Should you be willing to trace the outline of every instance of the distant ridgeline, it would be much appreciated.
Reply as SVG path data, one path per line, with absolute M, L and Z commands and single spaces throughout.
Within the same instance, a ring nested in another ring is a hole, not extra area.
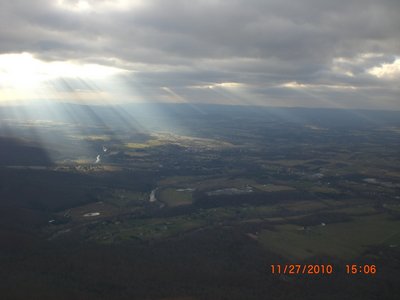
M 9 119 L 18 119 L 15 114 L 16 110 L 24 111 L 22 120 L 48 120 L 62 122 L 73 122 L 82 124 L 101 125 L 121 127 L 147 124 L 155 128 L 172 129 L 170 120 L 179 120 L 180 124 L 184 124 L 190 127 L 195 116 L 197 122 L 213 120 L 218 122 L 218 118 L 238 119 L 237 118 L 254 120 L 261 119 L 265 121 L 280 121 L 298 123 L 311 123 L 323 126 L 336 126 L 341 127 L 348 126 L 383 125 L 391 126 L 400 125 L 400 111 L 363 110 L 353 109 L 309 108 L 286 108 L 255 106 L 221 105 L 197 104 L 180 104 L 148 103 L 101 106 L 46 102 L 16 107 L 1 106 L 0 115 L 0 120 Z M 0 130 L 1 137 L 3 130 Z

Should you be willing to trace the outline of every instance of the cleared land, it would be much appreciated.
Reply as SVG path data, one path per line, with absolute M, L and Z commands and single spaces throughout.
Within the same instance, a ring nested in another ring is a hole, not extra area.
M 400 247 L 400 220 L 396 220 L 386 214 L 381 214 L 365 217 L 359 217 L 349 222 L 330 224 L 322 224 L 315 226 L 301 226 L 288 224 L 274 226 L 275 231 L 268 230 L 264 230 L 259 233 L 259 241 L 266 249 L 270 249 L 282 254 L 288 259 L 293 261 L 305 259 L 315 256 L 327 255 L 347 260 L 353 259 L 361 255 L 372 245 L 379 245 L 389 247 Z

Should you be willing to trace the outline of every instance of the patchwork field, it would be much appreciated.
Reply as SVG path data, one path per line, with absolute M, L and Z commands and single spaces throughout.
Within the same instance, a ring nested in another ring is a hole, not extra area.
M 264 230 L 259 233 L 258 238 L 259 242 L 266 248 L 281 254 L 291 261 L 303 260 L 315 256 L 322 256 L 327 255 L 333 257 L 338 257 L 344 260 L 350 261 L 358 257 L 368 250 L 368 246 L 375 245 L 386 247 L 396 248 L 400 247 L 400 220 L 396 219 L 387 214 L 376 215 L 363 217 L 358 217 L 349 222 L 330 224 L 322 223 L 315 226 L 300 226 L 288 224 L 274 226 L 274 230 Z
M 325 299 L 327 289 L 334 299 L 366 300 L 371 294 L 377 299 L 398 300 L 390 296 L 400 294 L 400 183 L 399 138 L 397 129 L 400 117 L 393 118 L 386 112 L 381 125 L 345 116 L 343 112 L 290 110 L 302 117 L 290 121 L 271 111 L 258 108 L 247 113 L 234 107 L 212 107 L 209 112 L 200 115 L 183 107 L 174 107 L 181 112 L 170 119 L 154 119 L 152 115 L 138 116 L 137 122 L 144 125 L 145 130 L 107 115 L 107 110 L 92 108 L 104 117 L 104 122 L 86 124 L 62 122 L 10 122 L 0 137 L 0 233 L 4 244 L 0 248 L 0 290 L 10 290 L 9 299 L 28 299 L 31 294 L 40 299 L 90 299 L 206 299 L 259 300 L 269 296 L 274 299 Z M 330 277 L 292 277 L 285 274 L 271 274 L 269 265 L 279 263 L 318 263 L 322 261 L 342 266 L 355 263 L 375 264 L 379 271 L 375 277 L 350 277 L 338 272 Z M 26 297 L 16 297 L 18 291 Z M 45 289 L 49 294 L 40 294 Z

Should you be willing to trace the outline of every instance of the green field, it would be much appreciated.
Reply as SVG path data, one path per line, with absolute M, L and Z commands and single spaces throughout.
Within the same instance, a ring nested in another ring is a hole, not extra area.
M 267 249 L 280 254 L 293 261 L 301 259 L 306 259 L 318 255 L 325 255 L 347 259 L 352 259 L 362 254 L 368 247 L 373 245 L 394 246 L 400 245 L 400 220 L 395 220 L 386 214 L 381 214 L 365 217 L 360 217 L 350 222 L 314 226 L 305 228 L 300 226 L 288 224 L 275 226 L 276 231 L 266 230 L 261 231 L 258 239 L 261 244 Z
M 203 226 L 206 224 L 205 220 L 195 216 L 186 216 L 184 217 L 162 218 L 154 218 L 146 220 L 138 219 L 140 220 L 131 220 L 127 222 L 113 222 L 115 223 L 105 225 L 101 224 L 93 228 L 89 236 L 89 240 L 95 240 L 102 243 L 111 243 L 119 241 L 140 239 L 141 240 L 152 240 L 172 237 Z
M 184 205 L 188 205 L 192 204 L 193 200 L 192 195 L 192 191 L 187 189 L 166 188 L 166 189 L 161 190 L 158 195 L 158 199 L 163 202 L 167 204 L 168 206 L 172 207 Z
M 144 202 L 148 201 L 149 195 L 146 193 L 139 192 L 122 189 L 113 189 L 115 190 L 108 191 L 98 196 L 100 199 L 105 202 L 121 208 L 126 207 L 138 206 L 142 206 Z
M 274 192 L 287 191 L 294 190 L 294 188 L 288 186 L 271 184 L 252 184 L 253 187 L 261 191 L 268 192 Z

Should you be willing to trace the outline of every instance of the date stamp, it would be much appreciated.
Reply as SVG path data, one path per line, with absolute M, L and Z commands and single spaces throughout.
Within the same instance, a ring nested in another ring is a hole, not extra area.
M 363 265 L 355 264 L 347 264 L 342 268 L 335 266 L 331 264 L 271 264 L 269 268 L 271 273 L 271 274 L 296 275 L 331 275 L 336 272 L 336 269 L 340 269 L 339 271 L 345 274 L 350 275 L 362 274 L 363 275 L 376 275 L 377 271 L 377 266 L 373 264 L 361 264 Z
M 301 274 L 315 275 L 322 274 L 327 274 L 329 275 L 333 273 L 333 265 L 327 264 L 271 264 L 270 266 L 271 274 L 275 274 L 296 275 Z

